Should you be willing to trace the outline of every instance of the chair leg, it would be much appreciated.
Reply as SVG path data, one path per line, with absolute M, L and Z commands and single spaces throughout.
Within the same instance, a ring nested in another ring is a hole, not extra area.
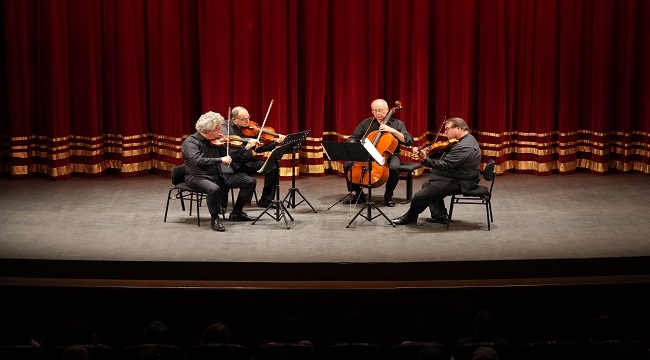
M 450 202 L 450 206 L 449 213 L 447 221 L 447 229 L 449 229 L 450 224 L 453 212 L 453 210 L 455 199 L 455 195 L 452 195 L 451 201 Z
M 169 190 L 167 202 L 166 207 L 164 218 L 164 222 L 166 222 L 167 215 L 168 213 L 169 203 L 171 198 L 171 194 L 174 189 L 173 188 Z
M 200 226 L 200 203 L 202 200 L 202 194 L 198 194 L 197 192 L 197 226 L 201 227 Z

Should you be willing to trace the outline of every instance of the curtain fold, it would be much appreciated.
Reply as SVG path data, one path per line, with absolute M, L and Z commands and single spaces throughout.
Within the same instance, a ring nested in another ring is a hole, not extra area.
M 38 175 L 60 180 L 73 174 L 89 176 L 117 173 L 123 177 L 166 171 L 183 161 L 180 146 L 184 138 L 193 132 L 196 119 L 207 110 L 226 114 L 229 107 L 245 106 L 259 125 L 264 121 L 283 135 L 310 129 L 309 138 L 297 152 L 296 174 L 317 176 L 342 170 L 342 164 L 325 159 L 320 141 L 344 141 L 362 119 L 370 116 L 370 101 L 384 97 L 391 107 L 397 99 L 405 106 L 393 116 L 404 121 L 420 147 L 432 143 L 444 117 L 464 117 L 483 149 L 483 163 L 494 157 L 499 173 L 514 171 L 543 175 L 583 171 L 602 175 L 613 171 L 650 173 L 650 71 L 646 68 L 650 60 L 650 3 L 643 0 L 408 0 L 324 0 L 320 1 L 276 0 L 2 0 L 2 88 L 0 138 L 0 176 L 17 178 Z M 281 177 L 292 176 L 291 153 L 281 162 Z M 404 161 L 411 149 L 404 148 Z

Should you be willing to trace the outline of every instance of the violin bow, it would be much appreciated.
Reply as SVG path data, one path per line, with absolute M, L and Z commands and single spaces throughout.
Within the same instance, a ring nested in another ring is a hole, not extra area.
M 270 109 L 266 110 L 266 116 L 264 116 L 264 121 L 262 122 L 262 126 L 260 126 L 260 132 L 261 133 L 257 134 L 257 140 L 259 143 L 261 136 L 262 138 L 262 129 L 264 129 L 264 125 L 266 125 L 266 119 L 268 119 L 269 115 L 269 114 L 271 111 L 271 106 L 273 106 L 273 99 L 271 99 L 271 103 L 269 104 L 269 108 Z
M 227 116 L 228 116 L 227 125 L 227 137 L 226 144 L 227 156 L 229 156 L 229 147 L 230 137 L 229 139 L 230 131 L 231 113 L 231 109 L 229 106 Z

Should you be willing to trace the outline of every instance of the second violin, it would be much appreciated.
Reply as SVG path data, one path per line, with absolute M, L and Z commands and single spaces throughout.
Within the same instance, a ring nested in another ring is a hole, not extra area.
M 429 154 L 446 150 L 455 144 L 459 142 L 459 140 L 455 138 L 450 139 L 445 141 L 440 141 L 436 142 L 425 148 L 421 149 L 414 148 L 412 157 L 415 159 L 422 158 L 426 158 Z
M 271 141 L 280 136 L 280 134 L 276 133 L 273 128 L 268 126 L 262 127 L 253 121 L 249 120 L 249 126 L 242 128 L 242 133 L 246 136 L 253 138 L 259 136 L 261 131 L 261 138 Z

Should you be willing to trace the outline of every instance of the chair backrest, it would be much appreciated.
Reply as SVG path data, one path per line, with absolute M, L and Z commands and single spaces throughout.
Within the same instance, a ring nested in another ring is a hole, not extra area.
M 366 343 L 342 343 L 328 346 L 325 350 L 325 354 L 324 358 L 328 360 L 384 360 L 385 358 L 384 350 L 378 345 Z
M 487 163 L 485 168 L 484 171 L 483 176 L 486 181 L 493 181 L 494 178 L 496 173 L 495 170 L 495 161 L 494 159 L 490 159 Z
M 189 350 L 187 354 L 187 360 L 206 360 L 211 359 L 234 360 L 250 360 L 252 357 L 252 353 L 250 349 L 242 345 L 234 344 L 228 344 L 217 343 L 213 344 L 196 345 Z
M 257 349 L 255 360 L 308 360 L 314 358 L 314 349 L 315 348 L 295 343 L 273 343 L 264 345 Z
M 434 347 L 439 349 L 443 359 L 451 359 L 451 351 L 448 347 L 444 345 L 431 342 L 414 342 L 412 343 L 405 343 L 396 345 L 392 347 L 389 356 L 389 360 L 416 360 L 418 357 L 418 355 L 422 349 L 429 347 Z
M 184 182 L 185 180 L 185 176 L 186 172 L 185 165 L 180 165 L 172 167 L 171 172 L 172 183 L 173 185 L 177 185 Z
M 609 340 L 607 341 L 599 341 L 591 343 L 586 346 L 584 359 L 589 360 L 607 360 L 611 359 L 624 360 L 645 360 L 648 356 L 648 349 L 644 344 L 639 341 L 631 340 Z
M 12 346 L 4 346 L 0 347 L 0 359 L 15 360 L 20 360 L 24 359 L 35 360 L 43 359 L 44 360 L 49 358 L 49 354 L 44 349 L 27 345 L 16 345 Z
M 567 360 L 582 359 L 582 352 L 580 347 L 574 342 L 558 341 L 545 341 L 543 342 L 538 342 L 530 343 L 521 347 L 517 352 L 517 358 L 533 360 Z
M 125 348 L 124 352 L 126 360 L 152 359 L 167 360 L 184 360 L 185 356 L 184 350 L 179 347 L 173 345 L 157 344 L 141 344 L 139 345 L 129 346 Z

